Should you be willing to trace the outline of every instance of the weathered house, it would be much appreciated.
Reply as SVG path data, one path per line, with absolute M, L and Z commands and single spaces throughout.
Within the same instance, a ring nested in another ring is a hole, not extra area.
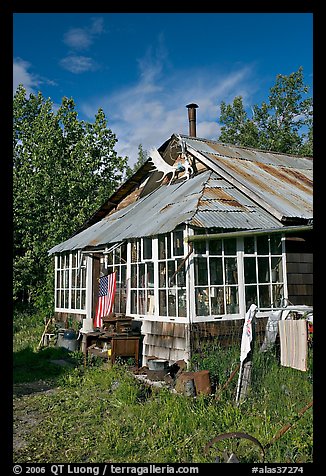
M 55 256 L 55 311 L 60 321 L 72 316 L 79 320 L 94 317 L 98 293 L 98 281 L 101 274 L 115 270 L 118 275 L 113 312 L 133 317 L 139 323 L 143 337 L 143 364 L 149 354 L 168 360 L 189 359 L 193 345 L 200 339 L 214 335 L 226 336 L 241 328 L 246 311 L 253 302 L 258 306 L 257 318 L 267 317 L 270 311 L 291 303 L 295 305 L 312 305 L 312 159 L 228 145 L 195 137 L 194 105 L 189 105 L 190 136 L 173 134 L 157 151 L 153 150 L 148 161 L 108 199 L 74 236 L 52 248 L 48 253 Z

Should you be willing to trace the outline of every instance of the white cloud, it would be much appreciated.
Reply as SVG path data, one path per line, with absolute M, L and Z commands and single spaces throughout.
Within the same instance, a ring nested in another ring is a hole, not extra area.
M 86 49 L 91 45 L 92 41 L 92 39 L 88 32 L 84 30 L 79 28 L 74 28 L 76 29 L 71 29 L 67 32 L 65 33 L 64 38 L 64 43 L 68 46 L 73 49 L 80 50 Z
M 90 26 L 83 28 L 72 28 L 67 31 L 64 36 L 64 43 L 72 49 L 75 50 L 81 50 L 88 49 L 93 42 L 97 36 L 104 32 L 104 22 L 103 18 L 99 17 L 100 18 L 92 18 Z
M 29 71 L 31 64 L 28 62 L 20 58 L 15 58 L 13 64 L 13 92 L 14 94 L 20 84 L 22 84 L 26 90 L 27 95 L 34 93 L 41 82 L 40 78 L 34 74 Z
M 65 69 L 72 73 L 77 74 L 83 73 L 89 71 L 94 71 L 98 69 L 98 65 L 94 62 L 92 58 L 84 56 L 71 55 L 64 58 L 60 61 L 60 65 Z
M 96 18 L 92 18 L 89 26 L 82 28 L 70 28 L 64 35 L 63 41 L 70 49 L 68 55 L 60 60 L 61 67 L 70 72 L 76 74 L 80 74 L 89 71 L 94 71 L 98 69 L 97 63 L 90 57 L 76 54 L 76 53 L 89 49 L 97 37 L 104 32 L 104 22 L 103 18 L 100 17 Z
M 105 31 L 104 28 L 104 19 L 101 17 L 95 17 L 97 18 L 92 18 L 91 22 L 91 26 L 89 27 L 89 31 L 91 35 L 97 35 L 101 34 Z
M 219 106 L 221 101 L 232 102 L 235 96 L 242 94 L 245 103 L 253 87 L 250 67 L 245 66 L 229 73 L 221 73 L 217 68 L 197 69 L 182 71 L 173 70 L 169 64 L 167 74 L 164 69 L 166 53 L 162 47 L 156 57 L 149 51 L 143 59 L 139 61 L 140 73 L 138 82 L 131 86 L 101 97 L 92 98 L 89 103 L 85 103 L 81 105 L 82 112 L 88 117 L 93 120 L 99 107 L 103 108 L 107 116 L 109 128 L 116 134 L 118 141 L 116 149 L 120 155 L 129 157 L 131 165 L 136 162 L 138 155 L 138 146 L 142 143 L 143 149 L 148 150 L 152 147 L 158 147 L 174 133 L 188 134 L 189 130 L 187 109 L 186 105 L 193 102 L 198 104 L 197 115 L 197 136 L 212 139 L 218 139 L 220 128 L 217 122 L 219 114 Z

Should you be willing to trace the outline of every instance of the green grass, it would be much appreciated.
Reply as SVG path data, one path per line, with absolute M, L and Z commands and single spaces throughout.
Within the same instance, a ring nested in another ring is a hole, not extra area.
M 17 351 L 15 372 L 19 376 L 18 380 L 38 378 L 50 381 L 56 386 L 56 391 L 23 396 L 16 401 L 18 415 L 25 410 L 38 417 L 37 424 L 32 425 L 25 440 L 25 446 L 14 454 L 15 462 L 44 463 L 48 462 L 93 463 L 109 462 L 116 463 L 198 463 L 215 461 L 207 458 L 204 452 L 205 445 L 213 438 L 222 433 L 236 431 L 244 432 L 256 437 L 265 447 L 285 424 L 294 423 L 290 429 L 266 451 L 266 462 L 293 463 L 312 462 L 312 408 L 296 421 L 296 415 L 312 398 L 311 359 L 308 373 L 280 366 L 276 355 L 254 353 L 252 384 L 247 399 L 240 405 L 235 405 L 234 396 L 237 380 L 236 376 L 217 400 L 212 396 L 188 397 L 172 393 L 166 389 L 148 388 L 138 382 L 126 366 L 116 365 L 111 368 L 99 364 L 84 368 L 79 353 L 72 354 L 73 367 L 55 371 L 48 366 L 49 357 L 59 349 L 47 349 L 37 352 L 31 338 L 27 336 L 26 348 L 21 343 Z M 226 382 L 239 357 L 238 349 L 225 350 L 213 345 L 205 350 L 198 359 L 194 358 L 193 367 L 208 369 L 217 387 Z M 35 369 L 26 370 L 32 362 Z

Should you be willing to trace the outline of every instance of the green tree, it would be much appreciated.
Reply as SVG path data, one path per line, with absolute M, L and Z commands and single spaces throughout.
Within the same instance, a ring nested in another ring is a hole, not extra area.
M 107 126 L 107 121 L 102 108 L 97 112 L 94 123 L 79 121 L 73 99 L 63 98 L 60 107 L 54 112 L 52 100 L 43 98 L 41 93 L 27 97 L 23 86 L 19 86 L 13 100 L 13 199 L 14 247 L 14 300 L 41 304 L 47 303 L 51 309 L 53 292 L 53 274 L 52 259 L 48 257 L 47 251 L 57 243 L 66 239 L 81 226 L 84 222 L 110 195 L 121 184 L 127 169 L 127 157 L 123 158 L 118 156 L 115 150 L 117 139 L 115 135 Z
M 127 173 L 126 171 L 127 178 L 131 177 L 146 161 L 148 158 L 148 153 L 145 149 L 144 151 L 142 144 L 139 144 L 138 149 L 138 158 L 136 162 L 133 167 L 128 166 Z
M 267 102 L 262 102 L 261 106 L 253 105 L 252 114 L 249 118 L 243 104 L 242 96 L 237 96 L 231 105 L 221 101 L 220 123 L 222 124 L 219 141 L 231 144 L 258 148 L 280 152 L 303 155 L 313 155 L 313 105 L 312 98 L 307 96 L 309 89 L 304 83 L 303 69 L 301 66 L 297 71 L 287 76 L 279 74 L 274 85 L 270 89 L 270 93 Z

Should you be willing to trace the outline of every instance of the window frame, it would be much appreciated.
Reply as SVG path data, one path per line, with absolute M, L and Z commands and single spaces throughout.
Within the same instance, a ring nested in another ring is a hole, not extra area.
M 184 269 L 184 281 L 182 285 L 179 281 L 177 270 L 186 256 L 186 247 L 184 242 L 185 234 L 185 228 L 178 228 L 170 232 L 162 234 L 158 236 L 158 251 L 157 270 L 158 292 L 157 296 L 158 310 L 158 317 L 170 320 L 176 320 L 179 322 L 184 322 L 188 315 L 187 296 L 187 278 L 186 263 L 183 263 Z M 178 239 L 182 239 L 182 253 L 175 253 L 175 250 L 179 247 L 175 247 L 177 235 L 181 235 Z M 161 296 L 165 293 L 165 304 L 166 313 L 161 313 Z M 160 283 L 161 269 L 164 267 L 165 273 L 164 284 Z M 162 239 L 164 237 L 164 253 L 160 256 Z M 173 298 L 174 296 L 174 312 L 171 312 Z M 173 283 L 170 282 L 173 276 Z M 172 299 L 168 302 L 171 295 Z M 180 304 L 183 300 L 183 306 Z M 183 311 L 181 316 L 182 308 Z
M 126 242 L 121 242 L 123 243 L 118 243 L 112 247 L 112 250 L 106 254 L 101 260 L 100 265 L 102 269 L 100 269 L 100 274 L 111 272 L 116 272 L 116 287 L 113 306 L 113 312 L 117 314 L 126 314 L 126 309 L 128 297 L 127 275 L 128 263 L 128 248 Z M 122 247 L 125 247 L 125 254 L 126 260 L 122 257 Z M 122 279 L 123 271 L 125 278 L 125 285 Z M 124 295 L 125 299 L 122 299 Z M 124 263 L 121 261 L 125 261 Z
M 238 242 L 237 238 L 222 238 L 214 240 L 207 239 L 200 243 L 196 251 L 196 242 L 194 242 L 194 253 L 192 258 L 193 270 L 194 306 L 194 320 L 198 321 L 217 320 L 238 318 L 241 313 L 240 290 L 241 289 L 239 276 L 241 268 L 239 261 Z M 196 260 L 203 259 L 206 261 L 207 279 L 206 284 L 196 284 Z M 215 259 L 220 259 L 222 266 L 222 282 L 215 284 L 211 284 L 211 263 Z M 230 259 L 234 259 L 236 264 L 237 276 L 237 282 L 231 283 L 227 282 L 227 276 L 225 262 Z M 198 300 L 199 296 L 196 291 L 201 289 L 206 290 L 206 302 L 203 306 L 207 308 L 207 314 L 198 314 Z M 213 304 L 213 299 L 217 298 L 222 290 L 223 308 L 224 312 L 216 313 L 212 312 Z M 236 312 L 227 312 L 227 307 L 232 304 L 227 300 L 230 299 L 230 290 L 235 289 L 237 300 L 237 308 Z M 225 244 L 226 240 L 235 240 L 235 252 L 231 253 L 227 251 Z M 221 246 L 221 251 L 213 254 L 210 249 L 212 241 L 220 242 Z
M 254 243 L 254 251 L 250 253 L 245 250 L 245 238 L 243 238 L 243 268 L 244 290 L 244 297 L 246 309 L 250 306 L 250 302 L 247 302 L 247 288 L 251 288 L 256 290 L 257 301 L 256 304 L 260 312 L 270 311 L 280 308 L 282 304 L 287 298 L 286 258 L 285 251 L 285 236 L 281 232 L 276 234 L 253 235 Z M 245 261 L 247 257 L 255 260 L 255 270 L 256 280 L 251 283 L 246 283 L 246 266 Z M 263 259 L 268 261 L 268 275 L 269 279 L 264 281 L 260 279 L 261 268 L 259 266 Z M 275 268 L 272 267 L 272 259 L 278 259 L 278 264 L 281 271 L 281 280 L 273 280 L 273 272 Z M 263 237 L 267 237 L 268 241 L 268 252 L 263 253 L 259 252 L 258 245 L 258 241 Z M 273 253 L 271 243 L 271 239 L 279 235 L 280 249 L 278 253 Z M 262 305 L 262 287 L 268 288 L 269 298 L 269 306 Z M 279 299 L 279 303 L 276 302 L 276 297 L 274 300 L 274 288 L 279 287 L 281 292 L 281 296 Z
M 80 251 L 69 251 L 55 256 L 55 312 L 60 312 L 76 314 L 87 314 L 87 260 Z M 75 303 L 74 308 L 72 305 L 73 293 L 75 293 Z M 80 306 L 77 308 L 77 296 L 79 295 Z M 64 283 L 62 283 L 62 279 L 64 276 Z M 63 304 L 62 301 L 62 295 L 63 297 Z

